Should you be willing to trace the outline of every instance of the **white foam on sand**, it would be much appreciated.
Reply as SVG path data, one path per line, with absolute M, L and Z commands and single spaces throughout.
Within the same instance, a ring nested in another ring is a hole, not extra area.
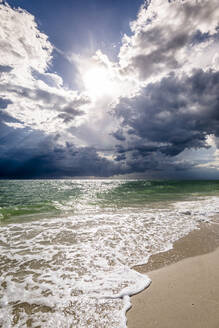
M 211 216 L 219 211 L 219 197 L 210 197 L 190 202 L 178 202 L 167 208 L 152 209 L 148 208 L 130 208 L 113 211 L 108 211 L 77 215 L 65 218 L 59 218 L 1 226 L 0 247 L 1 276 L 0 281 L 0 324 L 3 328 L 16 327 L 26 327 L 29 319 L 33 327 L 57 328 L 86 327 L 125 328 L 126 324 L 125 312 L 130 306 L 129 296 L 139 292 L 150 284 L 150 278 L 131 269 L 134 265 L 146 263 L 151 255 L 171 248 L 174 242 L 198 227 L 200 221 L 210 221 Z

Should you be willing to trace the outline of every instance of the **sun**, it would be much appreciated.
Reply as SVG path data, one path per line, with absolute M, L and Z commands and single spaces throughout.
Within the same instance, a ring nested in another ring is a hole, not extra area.
M 109 75 L 109 73 L 107 69 L 103 67 L 94 66 L 87 70 L 83 75 L 83 81 L 85 88 L 90 95 L 92 97 L 96 98 L 101 97 L 108 94 L 112 91 L 112 81 Z

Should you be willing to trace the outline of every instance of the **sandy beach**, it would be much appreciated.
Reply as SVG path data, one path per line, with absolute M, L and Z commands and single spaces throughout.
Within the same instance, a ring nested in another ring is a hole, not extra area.
M 152 256 L 147 265 L 134 268 L 140 272 L 145 273 L 151 278 L 152 282 L 147 289 L 131 298 L 132 308 L 127 312 L 128 328 L 186 328 L 219 328 L 219 285 L 218 281 L 219 277 L 219 225 L 215 224 L 209 225 L 204 223 L 200 230 L 194 231 L 184 238 L 176 242 L 172 250 Z

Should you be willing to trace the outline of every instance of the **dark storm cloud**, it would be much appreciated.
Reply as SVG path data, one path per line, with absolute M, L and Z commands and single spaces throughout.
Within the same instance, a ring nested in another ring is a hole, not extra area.
M 124 137 L 122 129 L 120 129 L 111 134 L 118 140 L 121 141 L 125 141 L 126 138 Z
M 129 152 L 134 152 L 134 156 L 136 157 L 140 154 L 146 155 L 147 154 L 159 150 L 159 147 L 148 145 L 144 145 L 140 144 L 140 146 L 137 141 L 135 144 L 135 145 L 130 146 L 126 147 L 128 146 L 117 145 L 116 148 L 117 153 L 122 154 Z
M 122 163 L 123 167 L 123 173 L 129 174 L 134 172 L 137 173 L 143 173 L 147 176 L 153 176 L 154 173 L 156 177 L 161 178 L 165 176 L 170 176 L 175 177 L 179 176 L 180 172 L 184 172 L 185 176 L 187 171 L 193 168 L 194 164 L 190 162 L 183 160 L 177 160 L 176 158 L 167 156 L 162 153 L 158 151 L 150 151 L 142 153 L 141 151 L 135 149 L 135 150 L 120 154 L 116 158 L 117 161 Z
M 55 178 L 81 176 L 103 176 L 107 177 L 120 172 L 120 166 L 113 163 L 113 162 L 99 156 L 94 148 L 88 147 L 76 147 L 71 143 L 67 143 L 64 145 L 59 145 L 57 142 L 60 136 L 58 134 L 53 136 L 46 136 L 41 132 L 28 129 L 14 129 L 0 122 L 0 151 L 1 155 L 0 160 L 0 178 Z
M 126 159 L 126 155 L 124 154 L 119 154 L 121 155 L 117 155 L 115 158 L 115 161 L 119 161 L 117 162 L 124 161 Z
M 145 163 L 141 163 L 152 168 L 154 165 L 154 153 L 160 153 L 160 156 L 166 156 L 173 157 L 181 153 L 186 149 L 203 148 L 210 147 L 206 142 L 206 135 L 212 135 L 219 136 L 219 99 L 218 95 L 219 85 L 219 72 L 196 70 L 191 77 L 185 76 L 179 79 L 173 74 L 157 83 L 149 85 L 142 90 L 141 94 L 130 99 L 126 98 L 122 99 L 115 109 L 115 115 L 122 120 L 122 125 L 124 130 L 130 129 L 132 138 L 128 140 L 126 145 L 117 145 L 117 153 L 122 154 L 126 153 L 131 159 L 131 153 L 134 154 L 135 161 L 138 162 L 138 158 L 147 158 Z M 135 164 L 131 162 L 127 164 L 133 167 Z

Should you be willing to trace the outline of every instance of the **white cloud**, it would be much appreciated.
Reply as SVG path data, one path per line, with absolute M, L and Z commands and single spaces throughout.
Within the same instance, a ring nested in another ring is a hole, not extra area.
M 215 56 L 219 49 L 219 43 L 218 38 L 214 38 L 217 34 L 219 11 L 218 0 L 199 0 L 187 0 L 183 1 L 179 0 L 170 1 L 158 0 L 152 0 L 145 3 L 140 10 L 137 19 L 130 24 L 132 32 L 131 36 L 124 35 L 122 45 L 119 55 L 121 68 L 125 74 L 135 74 L 144 81 L 156 81 L 160 79 L 171 71 L 177 71 L 177 74 L 184 72 L 190 73 L 193 68 L 207 68 L 212 67 Z
M 24 10 L 20 9 L 13 9 L 7 5 L 0 5 L 0 18 L 1 16 L 0 25 L 0 65 L 7 65 L 17 69 L 29 69 L 31 68 L 43 73 L 48 66 L 51 60 L 51 55 L 53 48 L 46 35 L 40 32 L 33 16 Z
M 0 7 L 0 97 L 3 99 L 10 99 L 11 103 L 3 110 L 15 119 L 20 123 L 7 123 L 18 128 L 18 124 L 48 133 L 56 133 L 61 128 L 64 130 L 69 128 L 69 125 L 77 126 L 82 121 L 83 111 L 89 101 L 87 96 L 76 91 L 70 90 L 64 88 L 62 78 L 58 75 L 54 73 L 48 73 L 47 69 L 51 65 L 53 46 L 46 35 L 39 30 L 34 17 L 23 9 L 12 9 L 9 5 L 1 3 Z
M 218 171 L 219 171 L 219 138 L 216 137 L 212 135 L 210 135 L 209 137 L 208 135 L 207 141 L 211 148 L 210 151 L 205 158 L 205 162 L 204 160 L 203 163 L 197 165 L 197 167 L 203 168 L 214 169 Z

